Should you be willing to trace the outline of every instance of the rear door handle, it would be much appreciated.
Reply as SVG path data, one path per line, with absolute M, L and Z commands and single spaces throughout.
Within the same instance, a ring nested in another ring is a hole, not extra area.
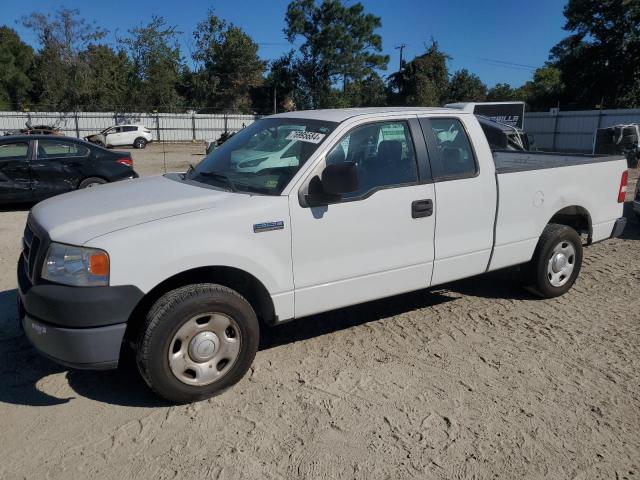
M 433 213 L 433 201 L 430 199 L 425 199 L 421 200 L 417 200 L 412 202 L 411 208 L 412 218 L 421 218 L 431 216 Z

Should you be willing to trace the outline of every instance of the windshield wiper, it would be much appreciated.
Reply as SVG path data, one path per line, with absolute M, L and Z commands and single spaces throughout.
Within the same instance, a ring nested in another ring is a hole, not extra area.
M 230 178 L 230 177 L 225 174 L 219 172 L 213 171 L 207 172 L 196 172 L 196 175 L 204 176 L 205 177 L 209 177 L 221 180 L 223 180 L 228 186 L 231 192 L 237 192 L 237 188 L 234 183 Z

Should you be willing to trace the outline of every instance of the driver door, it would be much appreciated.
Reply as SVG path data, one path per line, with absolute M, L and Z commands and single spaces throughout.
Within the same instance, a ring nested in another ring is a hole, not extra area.
M 32 200 L 31 191 L 29 165 L 29 160 L 30 150 L 29 141 L 10 141 L 8 142 L 0 143 L 0 201 L 14 202 L 27 201 Z
M 123 135 L 124 137 L 123 127 L 114 127 L 106 132 L 105 139 L 105 146 L 118 146 L 125 145 Z
M 435 218 L 433 207 L 435 199 L 433 184 L 428 182 L 426 147 L 416 119 L 411 120 L 402 119 L 368 123 L 354 128 L 335 144 L 324 159 L 307 179 L 307 185 L 315 177 L 319 177 L 325 166 L 332 163 L 353 162 L 357 165 L 358 187 L 356 191 L 346 194 L 337 202 L 318 206 L 304 206 L 297 192 L 289 196 L 292 233 L 292 250 L 295 292 L 295 316 L 300 317 L 361 302 L 427 287 L 430 283 L 434 257 L 434 236 Z

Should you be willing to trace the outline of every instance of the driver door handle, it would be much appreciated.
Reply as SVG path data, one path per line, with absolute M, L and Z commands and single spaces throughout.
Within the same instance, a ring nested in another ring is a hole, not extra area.
M 420 200 L 412 201 L 411 208 L 412 218 L 419 218 L 428 217 L 433 214 L 433 201 L 430 199 L 424 199 Z

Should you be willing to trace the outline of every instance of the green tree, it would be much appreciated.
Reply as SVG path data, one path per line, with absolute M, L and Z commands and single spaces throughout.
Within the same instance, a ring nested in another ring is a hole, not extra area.
M 392 102 L 399 105 L 422 106 L 439 106 L 447 100 L 449 83 L 447 61 L 451 58 L 439 49 L 437 42 L 433 41 L 424 54 L 417 56 L 412 60 L 406 63 L 402 70 L 391 75 L 389 81 L 391 92 Z
M 174 26 L 168 26 L 164 17 L 154 16 L 148 24 L 128 30 L 128 36 L 119 39 L 120 44 L 128 53 L 131 59 L 134 73 L 130 88 L 130 104 L 137 109 L 147 110 L 174 111 L 184 102 L 178 93 L 184 65 L 178 42 L 179 33 Z
M 107 45 L 91 45 L 80 53 L 81 63 L 85 77 L 85 88 L 79 102 L 86 111 L 120 111 L 125 109 L 130 102 L 129 96 L 131 81 L 133 74 L 133 66 L 125 52 L 121 50 L 117 52 Z
M 373 14 L 365 13 L 363 5 L 359 2 L 347 7 L 341 0 L 324 0 L 318 5 L 314 0 L 293 0 L 288 6 L 285 18 L 286 24 L 284 31 L 290 43 L 301 37 L 304 41 L 300 48 L 301 56 L 296 63 L 300 78 L 300 86 L 306 90 L 306 96 L 312 108 L 329 107 L 336 103 L 336 94 L 331 88 L 341 79 L 342 92 L 346 92 L 349 83 L 360 81 L 369 76 L 377 69 L 385 69 L 389 60 L 388 56 L 380 54 L 382 50 L 382 38 L 374 31 L 381 26 L 381 19 Z
M 487 88 L 477 75 L 471 73 L 465 69 L 454 72 L 449 83 L 449 97 L 448 102 L 482 102 L 486 100 L 487 94 Z
M 265 113 L 270 112 L 275 113 L 277 112 L 288 111 L 306 103 L 305 98 L 300 98 L 298 89 L 299 77 L 299 73 L 296 67 L 295 51 L 291 51 L 272 61 L 269 66 L 269 71 L 262 88 L 256 91 L 256 97 L 254 103 L 259 106 L 259 110 Z
M 36 57 L 33 78 L 35 99 L 44 107 L 49 109 L 72 110 L 79 106 L 81 97 L 86 89 L 85 67 L 81 57 L 81 52 L 104 37 L 108 33 L 93 22 L 91 23 L 80 17 L 78 10 L 74 9 L 61 8 L 53 16 L 35 12 L 22 18 L 23 25 L 36 33 L 40 44 L 40 49 Z
M 22 41 L 16 32 L 12 29 L 3 25 L 0 29 L 0 109 L 19 109 L 21 105 L 28 103 L 31 84 L 29 73 L 34 61 L 34 53 L 32 48 Z
M 640 53 L 640 0 L 569 0 L 564 9 L 566 19 L 565 30 L 571 32 L 569 36 L 556 45 L 551 51 L 550 59 L 553 65 L 560 70 L 564 89 L 561 102 L 570 108 L 592 108 L 603 103 L 607 108 L 640 106 Z
M 494 87 L 490 88 L 487 93 L 486 101 L 492 102 L 509 101 L 515 101 L 522 100 L 522 92 L 518 89 L 514 89 L 507 83 L 497 83 Z
M 386 106 L 387 102 L 387 90 L 384 80 L 375 71 L 367 77 L 361 80 L 356 81 L 349 84 L 345 93 L 348 100 L 349 106 L 358 107 Z
M 529 109 L 533 111 L 546 111 L 553 107 L 556 107 L 559 103 L 564 90 L 564 84 L 562 83 L 561 72 L 559 69 L 551 66 L 546 66 L 536 70 L 532 80 L 526 83 L 520 89 Z
M 196 48 L 192 58 L 201 65 L 198 73 L 201 78 L 200 86 L 206 88 L 208 94 L 203 95 L 207 105 L 213 106 L 219 109 L 249 110 L 251 106 L 250 92 L 263 83 L 262 75 L 267 64 L 258 57 L 258 45 L 242 29 L 219 18 L 210 10 L 207 18 L 199 23 L 194 33 Z

